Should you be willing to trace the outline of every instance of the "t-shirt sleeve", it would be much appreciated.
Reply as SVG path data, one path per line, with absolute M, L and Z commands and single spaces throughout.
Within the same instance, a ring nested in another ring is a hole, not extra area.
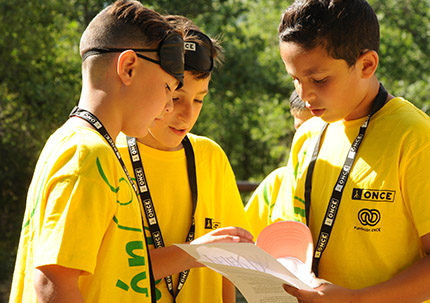
M 273 208 L 276 202 L 280 187 L 283 180 L 286 168 L 282 167 L 275 170 L 264 179 L 257 188 L 252 195 L 246 206 L 246 212 L 254 231 L 254 237 L 257 237 L 262 230 L 273 222 L 271 217 Z
M 86 272 L 93 273 L 95 267 L 100 244 L 115 211 L 115 206 L 101 184 L 94 180 L 85 176 L 81 173 L 77 176 L 63 176 L 48 183 L 45 213 L 43 214 L 44 220 L 38 245 L 35 267 L 50 264 L 55 264 L 70 268 L 82 270 Z
M 430 169 L 427 168 L 430 157 L 430 144 L 428 140 L 427 142 L 418 142 L 413 146 L 409 146 L 407 153 L 406 161 L 401 161 L 400 167 L 402 192 L 404 200 L 410 209 L 413 220 L 420 237 L 430 233 L 430 209 L 429 204 L 430 182 Z

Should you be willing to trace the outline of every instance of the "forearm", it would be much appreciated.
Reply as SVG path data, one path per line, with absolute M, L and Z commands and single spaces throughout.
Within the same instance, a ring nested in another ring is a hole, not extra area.
M 300 290 L 294 287 L 284 285 L 285 290 L 292 295 L 298 298 L 299 302 L 320 303 L 413 303 L 418 303 L 430 299 L 430 256 L 427 256 L 409 267 L 388 281 L 372 286 L 366 288 L 354 290 L 348 289 L 332 284 L 324 284 L 313 291 Z
M 191 268 L 203 266 L 192 257 L 184 251 L 176 246 L 169 246 L 167 247 L 159 248 L 150 250 L 150 255 L 152 262 L 152 266 L 155 280 L 166 277 L 166 276 L 175 274 Z M 222 243 L 236 243 L 240 242 L 249 243 L 253 243 L 252 239 L 253 237 L 251 233 L 241 228 L 235 227 L 226 227 L 224 228 L 216 229 L 192 241 L 190 245 L 195 244 Z
M 236 301 L 236 293 L 234 284 L 227 279 L 228 278 L 223 277 L 222 291 L 223 299 L 223 303 L 235 303 Z
M 422 302 L 430 298 L 430 255 L 428 255 L 391 279 L 387 281 L 358 291 L 358 301 L 368 303 L 379 303 L 388 302 L 393 303 L 397 302 L 401 303 L 414 302 Z
M 193 268 L 203 266 L 194 260 L 195 259 L 181 249 L 175 246 L 166 247 L 155 249 L 150 250 L 150 254 L 154 276 L 154 279 L 157 280 L 165 277 L 171 275 L 179 273 L 185 270 Z
M 84 301 L 78 286 L 78 282 L 80 271 L 56 265 L 49 265 L 35 269 L 34 286 L 36 291 L 37 301 L 40 303 L 84 303 Z

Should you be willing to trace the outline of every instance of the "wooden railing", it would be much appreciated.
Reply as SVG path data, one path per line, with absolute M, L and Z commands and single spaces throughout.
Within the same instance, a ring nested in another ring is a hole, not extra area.
M 239 189 L 240 192 L 252 192 L 258 187 L 259 183 L 260 182 L 248 181 L 237 181 L 237 185 Z

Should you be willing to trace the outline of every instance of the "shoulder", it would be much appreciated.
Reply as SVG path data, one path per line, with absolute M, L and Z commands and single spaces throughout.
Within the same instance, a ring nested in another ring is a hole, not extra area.
M 318 135 L 323 127 L 325 123 L 323 120 L 317 117 L 312 117 L 303 123 L 297 130 L 294 136 L 293 140 L 293 144 L 297 141 L 303 141 L 314 137 Z
M 64 149 L 75 149 L 84 152 L 102 150 L 109 148 L 109 146 L 102 136 L 94 130 L 89 128 L 83 127 L 76 127 L 62 126 L 53 133 L 48 140 L 46 145 L 52 146 L 50 148 L 59 150 Z
M 127 138 L 125 134 L 121 132 L 120 132 L 115 141 L 118 149 L 123 148 L 127 148 Z
M 306 150 L 308 146 L 314 142 L 319 135 L 325 123 L 323 120 L 317 117 L 312 118 L 307 120 L 299 127 L 294 135 L 291 148 L 291 152 L 294 154 L 297 154 Z M 312 147 L 315 144 L 313 143 Z
M 274 170 L 268 175 L 266 177 L 263 181 L 264 182 L 273 184 L 271 183 L 273 183 L 282 181 L 285 176 L 287 172 L 287 167 L 285 166 L 281 167 L 280 167 Z
M 212 155 L 225 156 L 225 152 L 223 150 L 220 145 L 210 138 L 189 133 L 188 135 L 187 135 L 194 149 L 196 154 L 201 153 L 206 155 L 208 154 Z
M 84 127 L 74 127 L 62 126 L 50 137 L 42 153 L 41 157 L 42 157 L 62 166 L 67 166 L 69 165 L 76 170 L 84 170 L 87 165 L 92 165 L 97 162 L 111 162 L 114 155 L 110 147 L 102 136 L 96 131 L 92 129 Z
M 414 141 L 420 138 L 426 140 L 430 139 L 430 117 L 425 113 L 410 102 L 400 97 L 396 97 L 388 102 L 375 117 L 375 126 L 380 130 L 386 130 L 397 135 L 398 138 L 402 138 L 407 141 L 412 140 Z M 372 123 L 368 126 L 371 127 Z
M 279 188 L 287 174 L 287 168 L 288 167 L 284 166 L 278 168 L 274 170 L 266 176 L 262 182 L 261 182 L 256 191 L 260 191 L 268 193 L 268 192 L 272 192 L 273 188 Z

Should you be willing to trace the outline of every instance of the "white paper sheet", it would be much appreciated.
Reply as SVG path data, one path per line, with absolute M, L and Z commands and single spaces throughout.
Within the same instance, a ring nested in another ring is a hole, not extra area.
M 220 243 L 218 244 L 200 244 L 196 245 L 182 244 L 174 244 L 192 256 L 199 262 L 228 278 L 240 290 L 242 294 L 249 303 L 298 302 L 295 298 L 286 293 L 282 286 L 284 284 L 289 284 L 300 289 L 312 290 L 315 287 L 319 286 L 322 282 L 327 282 L 316 278 L 310 273 L 303 273 L 302 269 L 297 270 L 297 262 L 294 260 L 280 261 L 287 266 L 292 266 L 290 271 L 283 265 L 262 249 L 250 243 Z

